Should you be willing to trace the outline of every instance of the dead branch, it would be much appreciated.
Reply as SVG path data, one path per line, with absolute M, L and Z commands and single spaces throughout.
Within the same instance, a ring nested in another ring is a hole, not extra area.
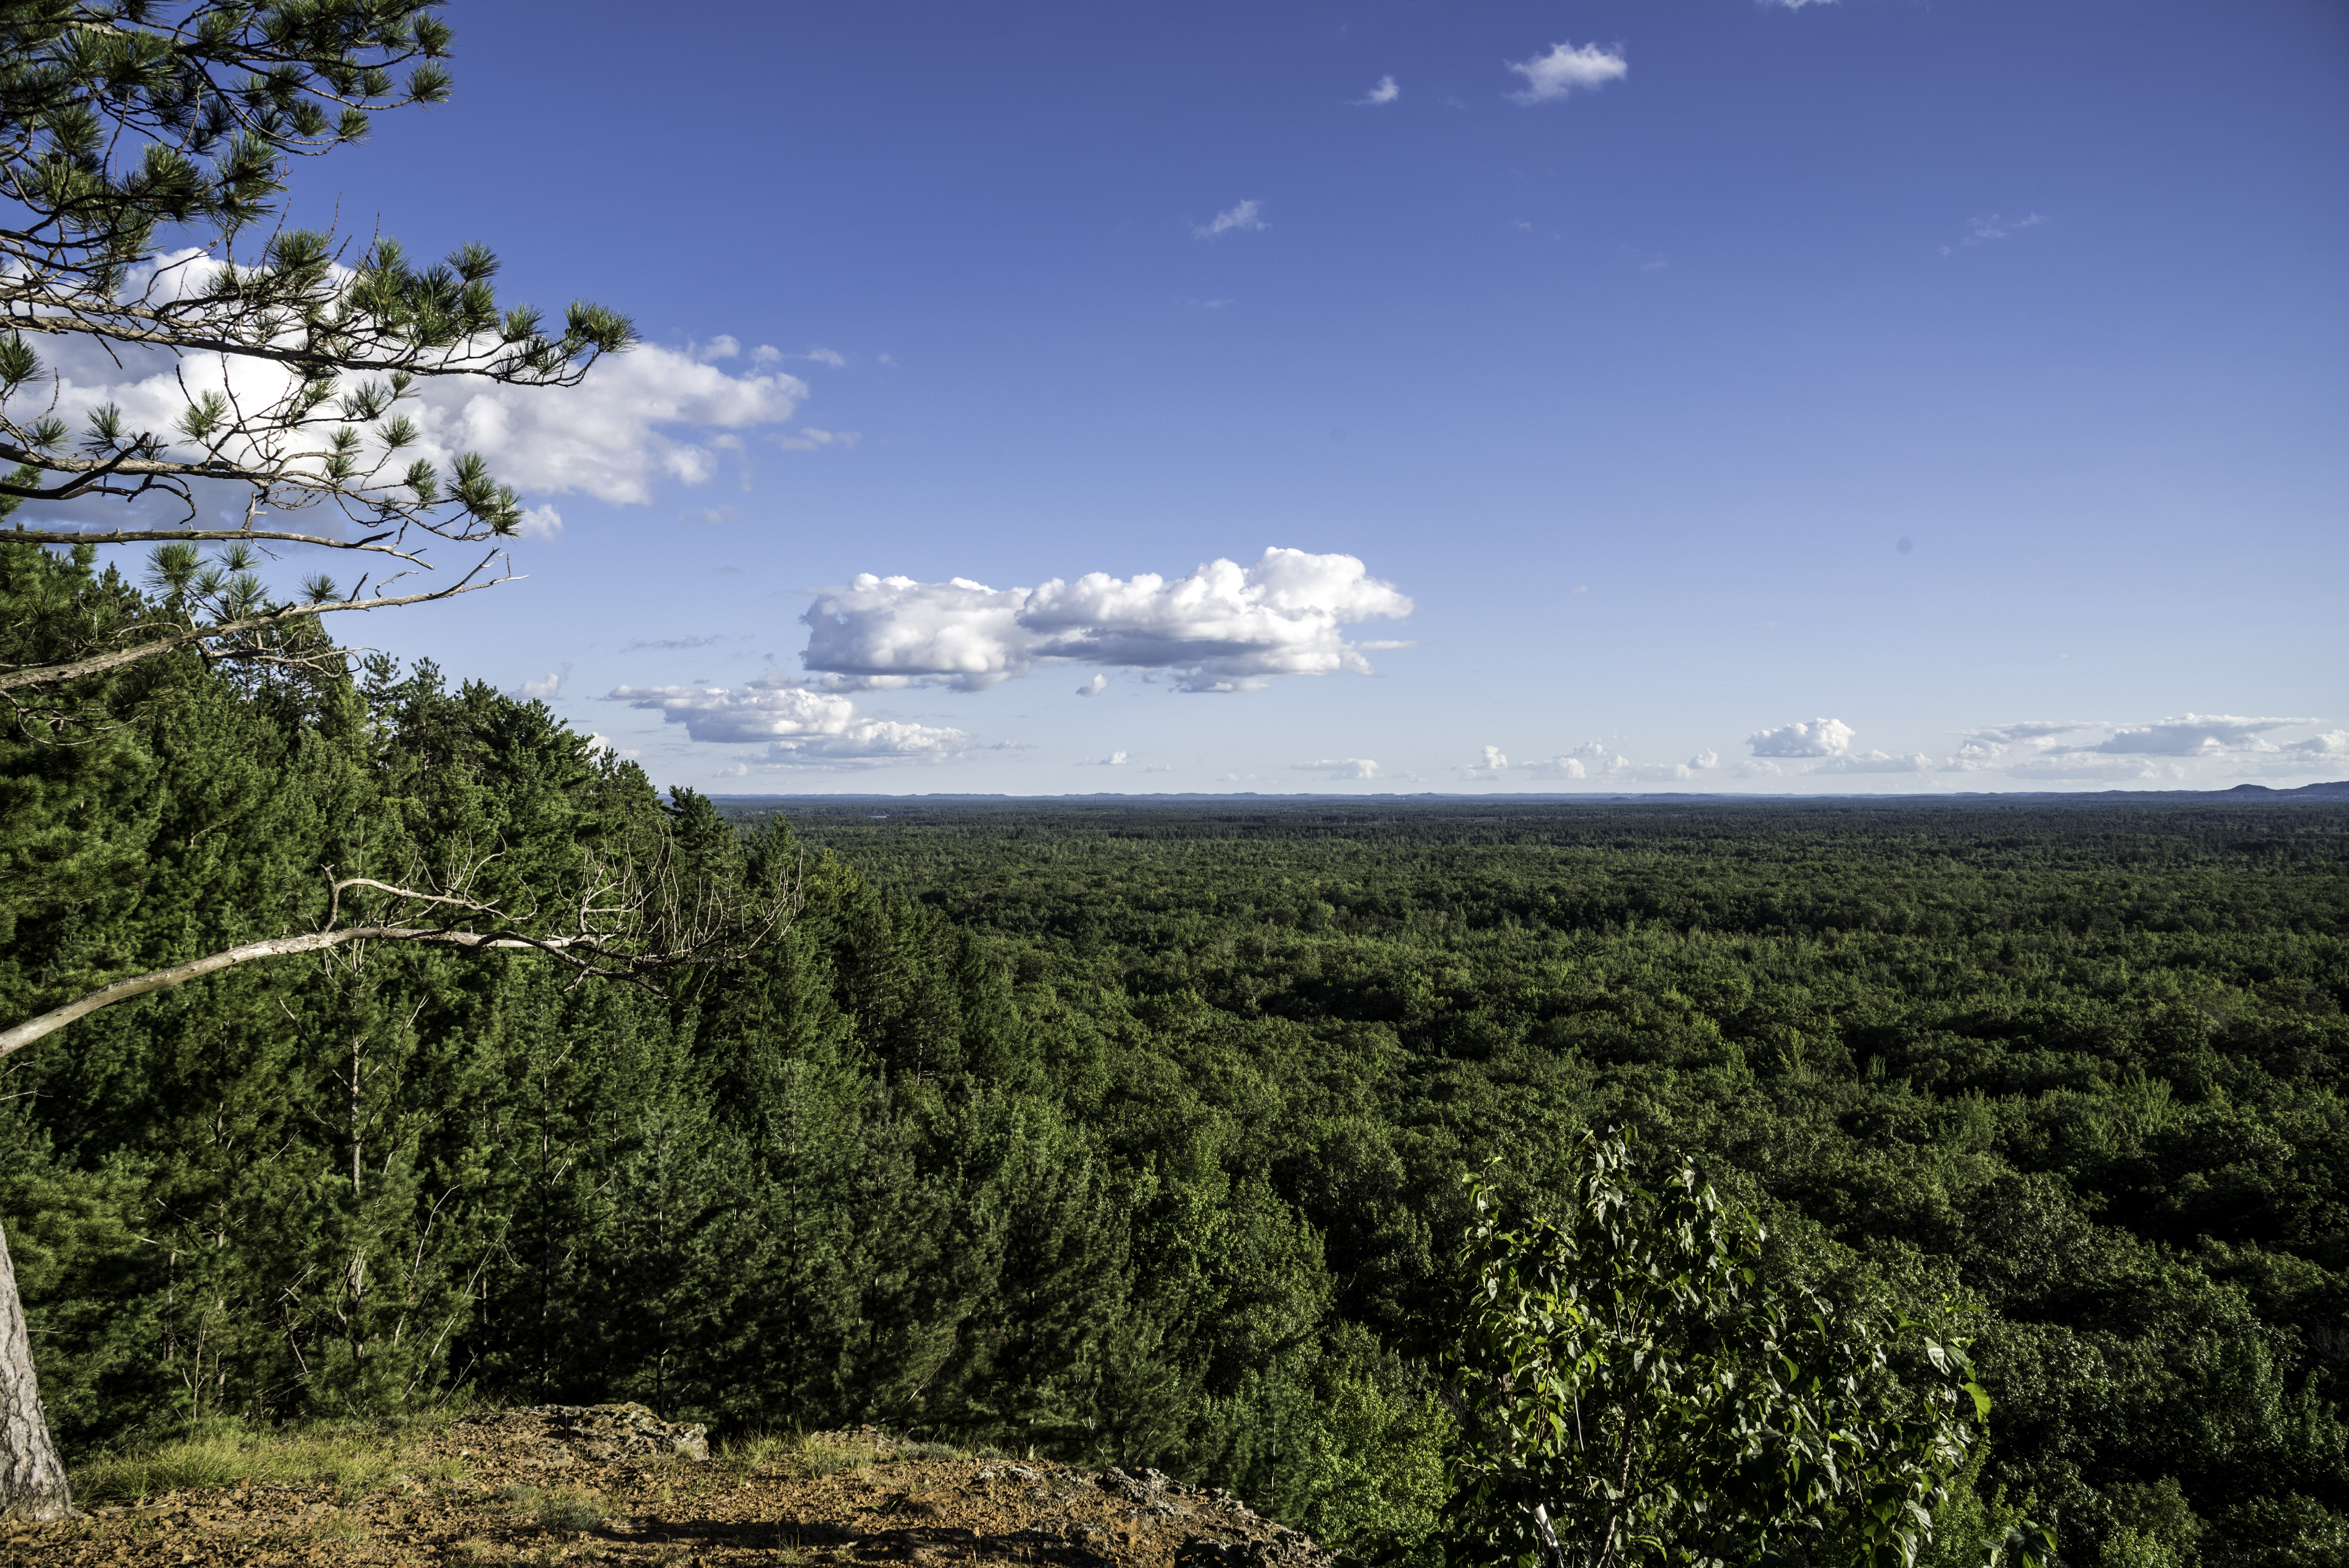
M 465 891 L 499 855 L 485 856 L 454 867 L 443 891 L 411 888 L 362 876 L 329 881 L 329 907 L 322 930 L 255 942 L 109 984 L 0 1033 L 0 1057 L 108 1006 L 169 989 L 246 963 L 379 942 L 413 944 L 478 954 L 534 950 L 572 967 L 574 986 L 596 977 L 649 985 L 666 971 L 735 962 L 776 935 L 798 912 L 802 898 L 798 878 L 779 876 L 768 889 L 750 891 L 703 876 L 688 884 L 678 870 L 676 843 L 664 834 L 650 860 L 587 858 L 564 930 L 533 930 Z M 378 895 L 390 905 L 383 914 L 341 925 L 345 893 L 353 891 Z M 422 923 L 426 913 L 441 906 L 484 917 L 480 930 Z
M 0 693 L 32 686 L 54 684 L 100 673 L 169 652 L 185 645 L 234 636 L 326 614 L 405 605 L 439 600 L 523 579 L 512 573 L 483 583 L 471 580 L 483 568 L 478 565 L 467 578 L 450 587 L 423 593 L 336 601 L 296 606 L 210 625 L 190 628 L 126 648 L 60 665 L 28 666 L 0 673 Z M 236 650 L 224 656 L 258 656 L 246 650 Z

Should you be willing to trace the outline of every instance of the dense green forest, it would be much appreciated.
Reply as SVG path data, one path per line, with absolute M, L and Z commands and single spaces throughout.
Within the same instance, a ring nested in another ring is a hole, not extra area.
M 666 834 L 714 884 L 798 878 L 799 918 L 750 958 L 632 984 L 585 983 L 545 955 L 380 945 L 251 965 L 89 1016 L 0 1065 L 0 1195 L 53 1422 L 83 1457 L 193 1418 L 391 1411 L 452 1398 L 635 1399 L 738 1429 L 872 1420 L 922 1437 L 1146 1463 L 1222 1485 L 1341 1542 L 1424 1526 L 1439 1500 L 1447 1404 L 1423 1369 L 1454 1306 L 1470 1171 L 1538 1207 L 1595 1126 L 1683 1150 L 1768 1222 L 1770 1267 L 1856 1303 L 1975 1307 L 1973 1355 L 1996 1401 L 1984 1457 L 1946 1518 L 1934 1559 L 1972 1564 L 2005 1519 L 2055 1513 L 2070 1563 L 2322 1568 L 2349 1561 L 2349 807 L 2315 801 L 1037 805 L 719 804 L 654 786 L 532 705 L 422 667 L 218 665 L 190 650 L 87 682 L 0 740 L 0 1016 L 16 1020 L 98 983 L 321 920 L 327 868 L 434 866 L 494 852 L 513 890 L 560 882 L 580 845 Z M 23 544 L 0 546 L 9 637 L 129 617 L 167 593 Z

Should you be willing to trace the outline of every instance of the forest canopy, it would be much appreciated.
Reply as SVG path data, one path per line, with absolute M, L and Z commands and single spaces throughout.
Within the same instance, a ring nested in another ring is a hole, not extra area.
M 527 879 L 591 841 L 657 831 L 717 881 L 790 872 L 804 907 L 780 937 L 729 963 L 592 987 L 534 955 L 387 946 L 245 967 L 91 1016 L 0 1067 L 0 1191 L 50 1413 L 70 1453 L 86 1457 L 196 1418 L 395 1412 L 455 1398 L 644 1401 L 732 1429 L 874 1421 L 913 1435 L 1153 1465 L 1216 1484 L 1340 1544 L 1430 1532 L 1458 1428 L 1438 1370 L 1458 1310 L 1471 1171 L 1518 1209 L 1556 1206 L 1594 1129 L 1690 1154 L 1723 1199 L 1761 1218 L 1758 1268 L 1852 1315 L 1961 1314 L 1993 1418 L 1952 1487 L 1929 1561 L 1971 1563 L 2016 1519 L 2057 1517 L 2070 1563 L 2317 1567 L 2349 1551 L 2343 1377 L 2349 1373 L 2348 809 L 2318 801 L 1195 805 L 1167 808 L 727 806 L 653 784 L 531 703 L 378 658 L 342 676 L 211 664 L 181 649 L 75 694 L 119 716 L 82 746 L 0 738 L 0 1010 L 19 1018 L 98 979 L 317 920 L 327 865 L 429 862 L 493 841 Z M 146 591 L 80 555 L 0 545 L 5 605 L 140 605 Z

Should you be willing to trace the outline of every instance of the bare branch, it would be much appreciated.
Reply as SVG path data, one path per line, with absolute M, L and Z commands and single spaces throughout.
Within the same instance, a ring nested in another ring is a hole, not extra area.
M 423 593 L 301 605 L 235 621 L 182 631 L 146 643 L 67 664 L 28 667 L 0 673 L 0 693 L 38 685 L 54 684 L 100 673 L 169 652 L 189 644 L 233 636 L 329 613 L 391 607 L 443 599 L 522 579 L 512 574 L 480 583 L 462 581 L 447 588 Z
M 186 963 L 110 984 L 0 1033 L 0 1056 L 6 1055 L 109 1005 L 178 986 L 194 979 L 257 960 L 328 949 L 357 941 L 389 940 L 443 944 L 474 950 L 532 948 L 553 950 L 580 944 L 581 939 L 532 939 L 402 926 L 359 926 L 279 938 L 246 944 Z
M 641 866 L 630 856 L 615 862 L 591 856 L 584 861 L 568 934 L 533 933 L 464 891 L 498 855 L 488 855 L 455 867 L 445 892 L 420 891 L 360 876 L 329 881 L 331 896 L 324 930 L 253 943 L 101 986 L 0 1033 L 0 1057 L 105 1006 L 173 987 L 247 963 L 379 941 L 440 946 L 475 954 L 536 950 L 573 967 L 574 985 L 595 977 L 647 984 L 666 970 L 733 963 L 770 940 L 795 916 L 802 902 L 799 877 L 778 875 L 771 887 L 754 893 L 701 878 L 688 890 L 678 875 L 676 841 L 664 833 L 649 863 Z M 391 917 L 338 927 L 343 892 L 352 888 L 378 892 L 391 901 Z M 417 923 L 412 912 L 434 905 L 459 907 L 491 918 L 490 930 L 458 930 Z

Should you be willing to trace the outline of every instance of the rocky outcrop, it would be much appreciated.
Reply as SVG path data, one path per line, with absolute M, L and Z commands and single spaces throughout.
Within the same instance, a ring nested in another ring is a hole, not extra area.
M 587 1406 L 552 1405 L 501 1411 L 459 1422 L 459 1432 L 495 1428 L 495 1433 L 481 1431 L 483 1441 L 536 1453 L 540 1463 L 553 1469 L 577 1463 L 604 1464 L 669 1457 L 704 1462 L 709 1458 L 706 1430 L 702 1424 L 665 1422 L 649 1408 L 634 1402 Z

